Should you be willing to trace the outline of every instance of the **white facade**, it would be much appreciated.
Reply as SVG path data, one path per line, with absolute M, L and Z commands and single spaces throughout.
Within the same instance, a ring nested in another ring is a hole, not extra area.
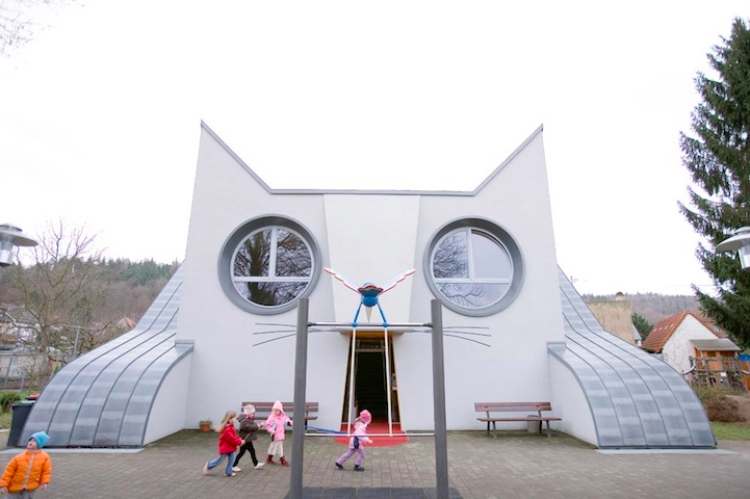
M 430 301 L 435 297 L 426 282 L 424 262 L 430 242 L 437 231 L 450 222 L 469 216 L 495 221 L 515 239 L 522 251 L 524 279 L 518 296 L 504 311 L 485 317 L 468 317 L 444 308 L 445 326 L 487 326 L 489 347 L 446 337 L 445 357 L 448 428 L 456 429 L 478 428 L 473 404 L 478 401 L 525 400 L 551 400 L 547 342 L 564 340 L 541 128 L 473 193 L 329 192 L 293 191 L 273 192 L 216 137 L 203 129 L 186 257 L 187 266 L 181 298 L 178 339 L 195 341 L 184 425 L 191 428 L 208 415 L 217 421 L 226 409 L 237 409 L 242 400 L 291 400 L 293 395 L 294 341 L 290 338 L 252 347 L 261 339 L 256 333 L 273 328 L 258 323 L 295 324 L 296 309 L 277 315 L 254 315 L 238 308 L 222 290 L 217 273 L 221 250 L 232 233 L 252 218 L 273 214 L 290 218 L 306 228 L 319 245 L 321 261 L 314 264 L 334 268 L 356 282 L 383 283 L 401 271 L 415 267 L 418 272 L 380 299 L 389 322 L 430 322 Z M 429 334 L 393 335 L 394 365 L 397 375 L 399 418 L 406 431 L 433 428 L 432 370 Z M 318 426 L 337 429 L 342 419 L 350 340 L 346 333 L 311 334 L 309 345 L 307 400 L 320 402 Z M 351 322 L 360 297 L 323 272 L 309 297 L 311 322 Z

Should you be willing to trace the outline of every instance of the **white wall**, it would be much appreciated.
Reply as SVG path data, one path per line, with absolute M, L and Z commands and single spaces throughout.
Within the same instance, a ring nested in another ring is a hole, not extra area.
M 698 339 L 717 339 L 716 335 L 692 315 L 687 314 L 664 346 L 662 353 L 664 362 L 665 362 L 679 372 L 683 373 L 691 367 L 689 357 L 694 355 L 694 348 L 689 340 Z
M 186 420 L 186 404 L 189 388 L 188 381 L 191 368 L 191 355 L 186 355 L 169 372 L 159 388 L 149 416 L 148 424 L 144 438 L 145 445 L 185 428 L 194 428 L 198 426 L 198 420 Z
M 550 381 L 553 393 L 552 402 L 553 415 L 562 418 L 562 421 L 552 424 L 553 428 L 558 428 L 562 431 L 592 445 L 597 446 L 598 442 L 595 425 L 589 404 L 578 381 L 570 369 L 554 356 L 550 354 L 549 358 L 550 366 Z

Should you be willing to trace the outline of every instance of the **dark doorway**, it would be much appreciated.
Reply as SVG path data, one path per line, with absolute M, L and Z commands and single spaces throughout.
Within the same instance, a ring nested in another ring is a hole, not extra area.
M 387 419 L 387 408 L 384 352 L 369 352 L 357 352 L 357 358 L 355 390 L 355 398 L 359 410 L 367 409 L 372 415 L 374 419 Z
M 354 360 L 355 364 L 354 369 L 354 398 L 357 411 L 367 409 L 372 415 L 374 419 L 388 421 L 388 410 L 386 372 L 385 343 L 383 337 L 380 338 L 358 338 L 356 348 Z M 344 398 L 344 406 L 342 414 L 342 421 L 347 421 L 349 376 L 351 365 L 347 365 L 347 391 Z M 391 403 L 392 409 L 392 419 L 395 423 L 398 419 L 398 409 L 397 392 L 393 390 Z M 395 382 L 395 368 L 393 360 L 393 351 L 392 342 L 388 342 L 391 352 L 390 361 L 390 367 L 392 375 L 392 383 Z M 349 356 L 351 360 L 351 350 Z

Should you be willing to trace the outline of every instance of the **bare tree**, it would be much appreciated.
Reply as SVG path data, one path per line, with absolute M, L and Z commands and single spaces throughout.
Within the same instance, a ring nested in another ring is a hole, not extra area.
M 21 46 L 31 40 L 36 32 L 44 28 L 43 24 L 38 21 L 42 12 L 41 7 L 50 12 L 53 6 L 70 4 L 75 0 L 0 0 L 0 55 L 7 56 L 12 48 Z
M 88 350 L 120 333 L 116 324 L 120 317 L 107 305 L 109 293 L 101 251 L 94 249 L 95 236 L 88 235 L 83 227 L 68 228 L 62 220 L 49 225 L 44 233 L 37 236 L 39 243 L 33 250 L 33 263 L 25 268 L 21 266 L 12 267 L 14 274 L 12 281 L 22 300 L 22 307 L 12 313 L 23 314 L 34 334 L 20 340 L 39 354 L 47 357 L 47 371 L 39 374 L 44 377 L 53 374 L 55 367 L 66 362 L 74 350 L 80 351 L 83 344 Z

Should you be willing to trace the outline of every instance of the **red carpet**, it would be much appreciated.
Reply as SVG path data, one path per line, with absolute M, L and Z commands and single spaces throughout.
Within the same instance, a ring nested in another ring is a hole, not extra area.
M 383 447 L 400 445 L 408 442 L 408 437 L 402 432 L 399 423 L 392 423 L 392 429 L 393 437 L 388 437 L 388 425 L 387 421 L 374 421 L 367 427 L 367 434 L 373 442 L 369 444 L 365 444 L 365 447 Z M 336 436 L 335 441 L 342 445 L 348 446 L 350 437 L 342 436 Z M 340 432 L 347 432 L 347 423 L 342 423 Z M 386 435 L 384 436 L 372 436 L 374 435 Z M 351 429 L 353 432 L 353 424 Z

